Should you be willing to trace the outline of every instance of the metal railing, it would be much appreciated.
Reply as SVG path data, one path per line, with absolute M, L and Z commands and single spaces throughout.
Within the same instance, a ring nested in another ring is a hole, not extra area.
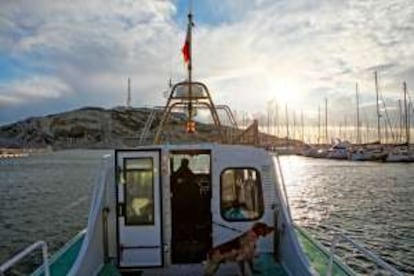
M 146 140 L 151 127 L 152 123 L 154 120 L 156 116 L 157 110 L 155 109 L 151 109 L 150 113 L 147 119 L 143 129 L 141 133 L 139 141 L 139 145 L 143 145 Z
M 25 248 L 25 249 L 8 260 L 0 266 L 0 275 L 4 275 L 4 273 L 29 254 L 33 251 L 40 247 L 41 247 L 42 251 L 43 260 L 43 264 L 45 276 L 50 276 L 50 272 L 48 258 L 48 251 L 46 242 L 42 241 L 37 241 L 31 245 Z
M 279 178 L 280 185 L 282 186 L 282 195 L 285 202 L 288 214 L 291 221 L 292 222 L 293 222 L 293 218 L 291 214 L 290 206 L 287 192 L 285 182 L 281 165 L 279 157 L 280 156 L 276 153 L 274 156 L 274 157 L 276 161 L 276 167 Z
M 374 263 L 374 264 L 395 276 L 402 276 L 404 275 L 392 266 L 384 261 L 378 256 L 369 250 L 365 248 L 365 246 L 361 243 L 353 240 L 349 237 L 344 234 L 341 230 L 337 228 L 323 225 L 326 228 L 334 232 L 329 252 L 329 260 L 327 272 L 327 276 L 332 276 L 333 265 L 335 256 L 335 250 L 338 243 L 339 242 L 344 240 L 358 250 L 363 253 L 364 256 Z

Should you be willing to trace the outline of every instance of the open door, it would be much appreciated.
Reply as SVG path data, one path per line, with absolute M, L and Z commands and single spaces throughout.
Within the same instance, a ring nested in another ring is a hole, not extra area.
M 200 263 L 205 260 L 208 251 L 211 247 L 211 215 L 210 211 L 211 199 L 211 172 L 210 164 L 211 154 L 209 150 L 183 150 L 170 152 L 170 164 L 172 173 L 170 178 L 171 196 L 171 230 L 172 235 L 171 244 L 171 263 L 176 264 Z
M 155 267 L 163 265 L 162 242 L 162 226 L 160 176 L 160 150 L 123 150 L 116 152 L 117 184 L 117 199 L 118 213 L 117 226 L 118 234 L 117 238 L 118 254 L 118 264 L 120 268 Z

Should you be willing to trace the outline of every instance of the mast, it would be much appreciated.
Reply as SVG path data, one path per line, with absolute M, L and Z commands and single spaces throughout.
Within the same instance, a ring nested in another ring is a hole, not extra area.
M 301 111 L 301 139 L 303 143 L 305 142 L 304 139 L 304 124 L 303 111 Z
M 357 140 L 357 144 L 361 144 L 360 127 L 360 122 L 359 105 L 359 93 L 358 84 L 356 81 L 356 100 L 357 116 Z
M 402 139 L 403 135 L 402 133 L 403 129 L 403 121 L 402 106 L 401 99 L 398 100 L 399 112 L 399 130 L 398 139 L 398 143 L 401 143 L 403 138 Z
M 271 114 L 271 106 L 272 102 L 270 100 L 267 104 L 267 132 L 270 136 L 271 132 L 270 134 L 270 128 L 271 118 L 270 120 Z
M 379 100 L 378 83 L 378 75 L 376 70 L 374 73 L 375 85 L 376 97 L 376 101 L 377 119 L 377 137 L 379 142 L 381 143 L 381 139 L 380 122 L 380 118 L 381 116 L 379 108 Z
M 286 121 L 286 135 L 287 143 L 288 145 L 289 137 L 289 123 L 288 112 L 288 108 L 286 103 L 285 106 L 285 113 L 286 119 L 285 117 Z
M 344 134 L 345 132 L 344 139 L 347 140 L 348 138 L 348 131 L 347 133 L 348 127 L 347 117 L 345 114 L 344 119 L 344 130 L 345 128 Z
M 408 115 L 407 97 L 407 88 L 405 80 L 403 83 L 404 97 L 404 109 L 405 123 L 406 137 L 406 141 L 407 145 L 409 144 L 410 136 L 409 130 Z
M 327 104 L 328 106 L 328 101 L 326 97 L 325 98 L 325 140 L 327 144 L 329 144 L 328 137 L 328 109 Z
M 318 107 L 318 134 L 317 141 L 318 145 L 320 144 L 321 130 L 321 113 L 320 104 Z
M 276 102 L 275 104 L 275 108 L 274 121 L 276 129 L 276 136 L 279 137 L 279 112 L 278 103 Z
M 293 139 L 296 139 L 297 134 L 296 125 L 296 114 L 294 110 L 293 113 L 293 136 L 292 134 Z
M 408 106 L 408 114 L 407 118 L 408 116 L 407 122 L 408 120 L 408 128 L 407 126 L 408 130 L 407 129 L 408 136 L 407 140 L 408 142 L 408 148 L 410 151 L 410 142 L 411 132 L 410 134 L 411 130 L 411 117 L 412 103 L 413 102 L 409 101 Z

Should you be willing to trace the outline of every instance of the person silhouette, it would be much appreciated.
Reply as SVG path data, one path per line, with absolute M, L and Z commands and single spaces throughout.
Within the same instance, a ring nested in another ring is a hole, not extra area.
M 195 182 L 195 175 L 189 167 L 189 160 L 185 158 L 182 158 L 180 167 L 172 174 L 172 201 L 175 217 L 175 221 L 179 224 L 182 231 L 178 231 L 189 239 L 193 238 L 195 229 L 193 229 L 197 223 L 200 216 L 200 199 L 201 201 L 200 189 Z
M 183 158 L 181 161 L 181 165 L 173 175 L 173 179 L 180 183 L 186 182 L 186 180 L 191 179 L 194 175 L 194 174 L 189 167 L 189 161 L 187 158 Z

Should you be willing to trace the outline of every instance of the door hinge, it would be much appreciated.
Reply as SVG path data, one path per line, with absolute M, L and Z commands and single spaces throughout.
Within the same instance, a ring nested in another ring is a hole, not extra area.
M 117 209 L 118 213 L 118 217 L 122 217 L 126 215 L 124 215 L 125 204 L 123 203 L 118 203 L 118 207 Z

